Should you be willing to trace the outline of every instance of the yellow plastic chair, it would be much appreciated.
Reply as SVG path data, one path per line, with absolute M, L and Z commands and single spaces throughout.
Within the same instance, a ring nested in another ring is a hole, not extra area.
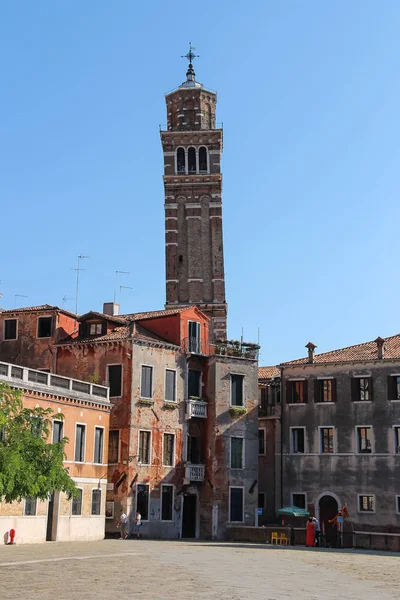
M 278 545 L 280 544 L 280 538 L 278 532 L 272 532 L 271 537 L 271 543 L 273 546 L 274 542 L 277 546 Z
M 290 541 L 288 537 L 287 537 L 285 533 L 281 533 L 280 538 L 280 544 L 283 545 L 289 545 L 289 541 Z

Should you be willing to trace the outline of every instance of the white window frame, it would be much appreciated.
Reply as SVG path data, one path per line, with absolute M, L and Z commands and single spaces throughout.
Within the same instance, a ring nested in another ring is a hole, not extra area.
M 121 429 L 115 428 L 113 428 L 109 430 L 109 434 L 113 431 L 118 431 L 118 449 L 117 462 L 115 463 L 108 462 L 109 465 L 117 465 L 120 463 L 121 453 Z M 109 443 L 108 442 L 108 445 L 109 447 Z M 109 442 L 109 438 L 108 441 Z
M 139 390 L 140 398 L 142 398 L 146 400 L 153 400 L 154 390 L 154 366 L 150 364 L 142 363 L 141 362 L 140 369 L 140 373 Z M 142 386 L 141 388 L 142 380 L 142 367 L 149 367 L 152 369 L 151 386 L 151 396 L 149 397 L 142 396 Z
M 102 333 L 103 322 L 94 322 L 92 323 L 88 323 L 89 327 L 89 336 L 101 335 Z M 95 327 L 96 330 L 95 333 L 92 333 L 91 330 L 92 327 Z M 97 332 L 98 327 L 100 327 L 100 332 Z
M 174 511 L 175 491 L 175 487 L 173 484 L 163 483 L 165 484 L 161 484 L 160 505 L 160 521 L 166 523 L 170 522 L 174 522 Z M 162 519 L 162 488 L 164 487 L 171 487 L 172 489 L 172 512 L 171 519 L 166 520 Z M 150 494 L 149 492 L 149 496 L 150 498 Z
M 54 418 L 52 421 L 52 430 L 51 437 L 52 443 L 56 443 L 52 440 L 54 440 L 54 423 L 57 422 L 62 424 L 62 440 L 65 436 L 64 435 L 64 425 L 65 421 L 61 419 Z
M 101 489 L 102 488 L 97 486 L 92 488 L 91 489 L 91 493 L 90 498 L 91 502 L 90 507 L 90 517 L 93 518 L 104 518 L 102 514 L 102 510 L 103 494 Z M 100 493 L 100 513 L 97 515 L 92 514 L 93 500 L 93 491 L 99 491 Z
M 148 515 L 148 519 L 141 519 L 142 522 L 149 522 L 150 520 L 150 505 L 151 491 L 149 482 L 138 482 L 134 485 L 136 485 L 135 496 L 135 515 L 137 511 L 138 487 L 140 485 L 144 485 L 148 487 L 148 511 L 147 509 Z
M 188 349 L 189 351 L 190 344 L 189 330 L 190 328 L 189 324 L 191 323 L 195 323 L 199 326 L 195 328 L 198 330 L 199 334 L 198 340 L 199 354 L 201 354 L 202 346 L 201 326 L 201 322 L 193 320 L 188 320 Z M 190 352 L 194 352 L 191 349 Z M 196 355 L 198 353 L 196 352 L 195 352 Z
M 371 455 L 375 453 L 375 442 L 373 426 L 371 425 L 357 425 L 356 427 L 355 425 L 356 439 L 356 454 L 367 455 Z M 371 451 L 370 453 L 366 452 L 361 452 L 360 449 L 359 442 L 358 429 L 369 428 L 371 431 Z M 369 402 L 371 401 L 366 401 Z
M 396 497 L 396 514 L 399 514 L 400 516 L 400 495 L 397 494 Z
M 229 486 L 229 497 L 228 502 L 229 500 L 228 511 L 228 519 L 229 523 L 243 523 L 245 519 L 244 520 L 245 510 L 245 486 L 231 485 L 233 486 Z M 234 489 L 242 489 L 243 493 L 242 494 L 242 520 L 240 521 L 232 521 L 231 518 L 231 490 Z
M 292 491 L 291 494 L 291 505 L 295 506 L 293 497 L 295 496 L 293 495 L 303 495 L 305 499 L 305 510 L 307 510 L 308 504 L 308 502 L 307 493 L 302 491 Z M 297 507 L 300 508 L 302 507 Z
M 264 427 L 258 427 L 258 432 L 263 431 L 264 448 L 264 452 L 262 453 L 259 452 L 259 447 L 258 450 L 258 456 L 265 456 L 266 454 L 266 428 Z
M 357 494 L 357 513 L 360 514 L 375 514 L 376 512 L 376 498 L 375 494 L 365 493 L 361 494 Z M 360 498 L 365 497 L 363 496 L 373 497 L 373 500 L 374 510 L 370 511 L 360 510 Z
M 318 426 L 318 442 L 319 454 L 324 456 L 328 456 L 335 455 L 337 452 L 337 434 L 336 427 L 332 425 L 324 425 L 322 426 Z M 332 429 L 333 431 L 333 453 L 331 453 L 323 452 L 322 447 L 323 449 L 322 438 L 322 430 L 324 429 Z
M 393 454 L 396 455 L 400 455 L 400 426 L 396 424 L 392 426 L 393 434 L 392 438 L 393 442 Z M 399 434 L 397 437 L 396 435 L 396 430 L 398 430 Z M 396 442 L 398 442 L 398 446 L 397 447 Z M 398 438 L 396 441 L 396 437 Z
M 235 471 L 244 470 L 245 468 L 245 437 L 242 435 L 238 434 L 236 435 L 231 435 L 230 437 L 229 452 L 229 467 L 230 469 Z M 231 466 L 232 456 L 232 439 L 234 439 L 235 438 L 242 439 L 242 466 L 240 467 L 233 467 Z
M 73 518 L 82 517 L 83 511 L 83 504 L 84 488 L 78 487 L 76 488 L 82 492 L 81 501 L 81 511 L 79 515 L 75 515 L 72 513 L 73 499 L 72 497 L 71 500 L 71 517 Z
M 87 436 L 87 423 L 77 422 L 75 424 L 75 432 L 74 447 L 73 462 L 77 463 L 78 464 L 85 464 L 86 462 L 86 456 Z M 84 426 L 85 434 L 84 439 L 84 443 L 83 456 L 84 460 L 82 461 L 77 461 L 75 460 L 76 452 L 77 430 L 77 426 L 79 425 Z
M 389 374 L 390 377 L 394 377 L 398 378 L 400 377 L 400 373 L 393 373 Z M 392 399 L 388 398 L 389 402 L 398 403 L 400 403 L 400 398 L 398 399 Z
M 19 326 L 19 319 L 17 318 L 5 318 L 3 322 L 3 341 L 14 341 L 18 340 Z M 5 334 L 6 324 L 7 321 L 16 321 L 16 337 L 14 338 L 5 338 Z
M 367 400 L 354 400 L 353 402 L 356 404 L 368 404 L 372 403 L 372 385 L 368 388 L 369 399 Z M 356 374 L 355 376 L 353 373 L 352 378 L 355 379 L 370 379 L 372 384 L 372 374 L 366 375 L 360 375 Z
M 290 454 L 293 455 L 305 456 L 308 452 L 307 441 L 306 431 L 306 427 L 304 426 L 291 426 L 290 429 Z M 301 428 L 304 432 L 304 451 L 303 453 L 297 452 L 294 451 L 293 436 L 293 430 L 297 430 Z
M 38 339 L 51 339 L 54 329 L 54 319 L 53 315 L 41 315 L 37 317 L 36 337 Z M 43 318 L 51 318 L 52 321 L 51 326 L 51 332 L 52 332 L 51 336 L 39 336 L 39 320 Z
M 230 407 L 237 408 L 246 408 L 247 405 L 245 395 L 245 374 L 241 373 L 233 372 L 229 372 L 230 378 L 230 390 L 229 403 Z M 242 377 L 242 405 L 233 405 L 232 402 L 232 376 L 238 376 Z
M 176 450 L 176 435 L 174 432 L 164 431 L 162 437 L 162 466 L 166 468 L 171 468 L 175 467 L 176 460 L 175 456 Z M 173 450 L 172 461 L 172 465 L 168 465 L 164 464 L 164 436 L 167 435 L 172 435 L 173 437 Z
M 27 515 L 26 512 L 26 500 L 24 497 L 23 515 L 25 517 L 35 517 L 37 516 L 38 502 L 38 498 L 36 498 L 35 509 L 35 514 L 31 515 Z
M 110 398 L 122 398 L 123 396 L 124 391 L 123 386 L 123 379 L 124 367 L 122 363 L 108 363 L 106 366 L 106 373 L 107 377 L 106 379 L 108 386 L 109 384 L 109 367 L 112 366 L 121 366 L 121 391 L 120 395 L 116 396 L 111 396 L 111 392 L 110 394 Z
M 152 463 L 152 430 L 150 429 L 143 429 L 143 428 L 138 430 L 138 435 L 137 446 L 138 450 L 137 455 L 137 464 L 139 465 L 146 466 L 150 466 Z M 145 463 L 139 462 L 140 441 L 140 434 L 141 432 L 145 432 L 150 433 L 149 444 L 149 463 Z
M 104 456 L 105 436 L 105 426 L 95 425 L 93 431 L 94 435 L 93 440 L 93 465 L 104 465 Z M 96 433 L 96 429 L 102 429 L 103 431 L 102 447 L 101 458 L 101 462 L 95 462 L 95 447 Z
M 176 403 L 177 401 L 177 370 L 175 369 L 170 368 L 166 367 L 165 369 L 164 378 L 164 400 L 165 402 Z M 173 372 L 174 374 L 175 381 L 174 392 L 175 392 L 174 396 L 175 396 L 174 400 L 172 400 L 166 399 L 166 383 L 167 371 Z

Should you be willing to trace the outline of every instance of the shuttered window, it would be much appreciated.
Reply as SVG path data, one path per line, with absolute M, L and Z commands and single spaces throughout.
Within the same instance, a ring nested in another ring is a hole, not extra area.
M 188 331 L 189 335 L 188 346 L 189 352 L 195 353 L 199 354 L 201 352 L 201 348 L 200 331 L 201 331 L 199 322 L 189 321 L 188 326 Z
M 94 463 L 101 464 L 103 461 L 103 445 L 104 433 L 104 429 L 99 427 L 95 427 L 95 434 L 94 457 Z
M 361 453 L 372 454 L 372 427 L 368 426 L 366 427 L 357 427 L 357 452 Z
M 168 466 L 173 466 L 174 462 L 174 434 L 164 433 L 163 440 L 163 465 Z
M 53 430 L 52 443 L 55 444 L 60 442 L 63 438 L 63 421 L 53 421 Z
M 176 371 L 167 369 L 165 377 L 165 400 L 171 402 L 176 402 Z
M 120 397 L 122 394 L 122 365 L 108 365 L 107 369 L 108 371 L 108 375 L 107 379 L 110 387 L 110 397 Z
M 85 454 L 85 425 L 81 424 L 77 424 L 76 427 L 75 451 L 75 462 L 84 462 Z
M 243 500 L 244 500 L 243 495 L 243 488 L 235 487 L 230 487 L 230 522 L 243 522 L 244 505 Z
M 303 380 L 296 381 L 288 381 L 287 384 L 288 395 L 287 402 L 291 404 L 303 404 L 307 402 L 307 381 Z
M 139 431 L 139 443 L 138 462 L 142 464 L 150 464 L 150 453 L 151 431 Z
M 92 491 L 92 499 L 91 514 L 95 516 L 99 516 L 101 513 L 101 490 L 95 489 L 93 490 Z
M 26 498 L 25 501 L 25 505 L 24 512 L 25 516 L 36 516 L 37 503 L 37 499 L 35 498 Z
M 372 401 L 372 377 L 358 377 L 352 379 L 352 401 L 365 401 Z
M 231 406 L 238 406 L 243 407 L 243 392 L 244 376 L 240 375 L 232 374 L 231 377 Z
M 82 513 L 82 489 L 77 489 L 77 495 L 73 497 L 72 502 L 72 515 L 75 516 L 80 516 Z
M 152 399 L 152 387 L 153 371 L 153 367 L 144 365 L 143 364 L 141 374 L 141 398 L 147 398 Z
M 400 400 L 400 376 L 396 375 L 392 375 L 394 376 L 388 376 L 388 382 L 387 389 L 388 393 L 387 396 L 388 400 Z
M 117 464 L 119 457 L 119 430 L 110 430 L 109 433 L 108 459 L 109 464 Z
M 231 468 L 236 469 L 243 469 L 243 457 L 244 439 L 237 437 L 231 437 Z
M 200 398 L 201 396 L 200 384 L 201 378 L 201 372 L 198 370 L 189 369 L 188 384 L 188 398 Z

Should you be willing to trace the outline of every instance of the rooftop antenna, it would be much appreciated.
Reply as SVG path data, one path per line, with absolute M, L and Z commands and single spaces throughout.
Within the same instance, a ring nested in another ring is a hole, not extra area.
M 257 345 L 260 345 L 260 327 L 258 327 L 257 343 Z
M 79 285 L 79 281 L 80 271 L 85 271 L 86 269 L 81 268 L 80 265 L 81 260 L 85 259 L 89 259 L 91 257 L 82 254 L 78 256 L 78 264 L 77 268 L 72 268 L 70 269 L 76 272 L 76 296 L 75 298 L 76 302 L 75 309 L 75 313 L 78 314 L 78 305 Z
M 68 302 L 66 301 L 72 300 L 74 299 L 70 297 L 69 298 L 66 294 L 62 299 L 62 308 L 64 308 L 64 305 Z
M 120 295 L 120 299 L 121 297 L 121 293 L 122 289 L 128 289 L 133 290 L 134 288 L 129 286 L 125 286 L 121 285 L 120 287 L 119 285 Z
M 116 281 L 114 291 L 114 305 L 116 302 L 116 295 L 117 289 L 118 275 L 121 274 L 130 274 L 130 272 L 120 271 L 122 270 L 117 270 L 115 271 L 116 277 Z M 124 286 L 119 286 L 122 287 Z
M 19 294 L 15 294 L 15 306 L 17 303 L 17 298 L 28 298 L 28 296 Z

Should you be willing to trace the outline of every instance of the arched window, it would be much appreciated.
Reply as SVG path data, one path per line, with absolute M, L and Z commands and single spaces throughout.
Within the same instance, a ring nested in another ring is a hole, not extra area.
M 184 149 L 181 147 L 177 149 L 177 169 L 178 173 L 185 173 L 185 153 Z
M 196 153 L 195 148 L 191 147 L 190 147 L 188 151 L 188 169 L 189 173 L 195 173 L 196 171 Z
M 207 149 L 204 147 L 200 147 L 199 152 L 199 171 L 202 172 L 207 172 Z

